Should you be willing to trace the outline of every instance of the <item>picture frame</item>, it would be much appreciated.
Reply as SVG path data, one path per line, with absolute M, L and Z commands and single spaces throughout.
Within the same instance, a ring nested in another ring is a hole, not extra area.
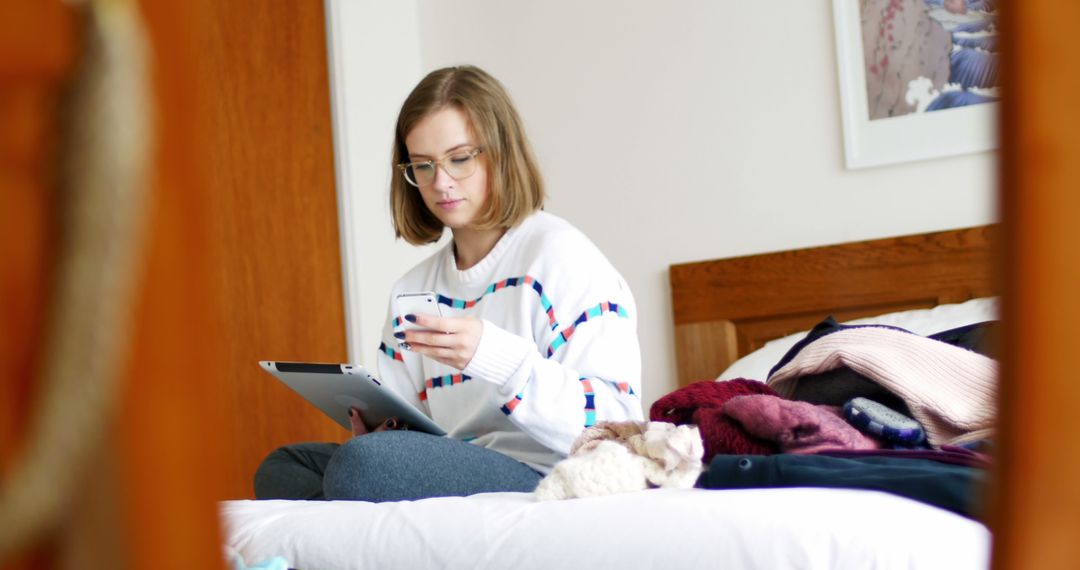
M 864 52 L 861 7 L 866 2 L 897 5 L 907 0 L 833 0 L 834 16 L 846 168 L 856 169 L 985 151 L 997 148 L 997 118 L 1000 103 L 988 102 L 932 111 L 915 111 L 900 115 L 870 119 L 867 77 L 868 65 Z M 940 4 L 945 0 L 930 0 Z

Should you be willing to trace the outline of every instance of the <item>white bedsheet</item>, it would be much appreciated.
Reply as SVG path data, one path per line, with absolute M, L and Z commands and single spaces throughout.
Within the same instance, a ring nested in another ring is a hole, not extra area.
M 989 565 L 990 534 L 977 522 L 915 501 L 875 491 L 795 488 L 736 490 L 652 490 L 613 496 L 537 503 L 529 493 L 499 493 L 383 504 L 340 501 L 228 501 L 220 504 L 228 546 L 236 549 L 250 565 L 279 555 L 301 570 L 346 569 L 510 568 L 519 569 L 601 568 L 678 570 L 695 568 L 772 569 L 797 568 L 906 569 L 921 568 L 986 569 Z

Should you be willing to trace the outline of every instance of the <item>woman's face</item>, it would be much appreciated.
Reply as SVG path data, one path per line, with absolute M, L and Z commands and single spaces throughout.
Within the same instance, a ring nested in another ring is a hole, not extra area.
M 450 176 L 442 165 L 436 166 L 432 182 L 417 188 L 429 210 L 446 226 L 454 230 L 470 227 L 478 217 L 489 195 L 488 175 L 483 153 L 469 159 L 476 162 L 474 172 L 469 176 L 456 179 Z M 463 152 L 478 148 L 466 115 L 458 108 L 446 107 L 422 118 L 404 138 L 411 162 L 436 161 L 446 159 L 449 155 L 461 156 Z

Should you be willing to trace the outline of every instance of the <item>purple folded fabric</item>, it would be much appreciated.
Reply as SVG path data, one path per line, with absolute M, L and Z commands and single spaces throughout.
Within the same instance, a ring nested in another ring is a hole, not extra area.
M 793 401 L 770 395 L 747 395 L 734 397 L 723 404 L 723 412 L 740 424 L 751 435 L 777 443 L 782 453 L 811 454 L 834 449 L 865 450 L 880 449 L 879 442 L 863 434 L 839 417 L 839 411 L 828 406 L 820 406 L 798 401 Z

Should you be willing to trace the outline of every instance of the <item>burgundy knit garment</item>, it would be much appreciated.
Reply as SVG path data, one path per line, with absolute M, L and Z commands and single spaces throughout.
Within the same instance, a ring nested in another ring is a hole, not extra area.
M 752 437 L 734 420 L 723 413 L 722 407 L 725 402 L 736 396 L 761 394 L 777 396 L 776 392 L 762 382 L 740 378 L 726 381 L 701 381 L 685 386 L 662 397 L 650 407 L 650 420 L 674 423 L 678 425 L 689 424 L 697 425 L 702 436 L 705 452 L 702 460 L 707 464 L 716 454 L 738 454 L 769 455 L 779 452 L 775 443 Z
M 812 454 L 834 449 L 872 450 L 881 448 L 880 442 L 865 435 L 843 419 L 838 408 L 824 405 L 816 405 L 801 401 L 793 401 L 770 395 L 745 395 L 732 398 L 722 407 L 725 414 L 740 424 L 746 432 L 766 440 L 776 442 L 783 453 Z

